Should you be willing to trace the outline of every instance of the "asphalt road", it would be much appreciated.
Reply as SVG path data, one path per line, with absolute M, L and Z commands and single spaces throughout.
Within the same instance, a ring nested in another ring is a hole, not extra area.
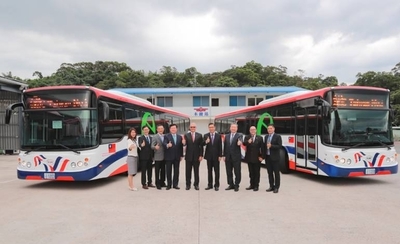
M 204 190 L 207 184 L 206 163 L 202 161 L 200 172 L 201 176 L 200 191 L 184 190 L 184 166 L 181 162 L 180 190 L 162 190 L 152 189 L 133 192 L 128 190 L 126 176 L 118 176 L 108 179 L 89 182 L 71 182 L 25 181 L 16 179 L 16 155 L 13 156 L 0 156 L 0 243 L 175 243 L 200 243 L 204 244 L 223 243 L 387 243 L 400 243 L 400 175 L 376 176 L 353 178 L 328 178 L 298 173 L 283 175 L 279 194 L 266 193 L 267 181 L 266 168 L 262 169 L 260 191 L 256 192 L 244 190 L 248 185 L 248 172 L 246 163 L 242 165 L 242 182 L 239 192 L 225 191 L 226 183 L 225 167 L 222 163 L 221 191 Z M 140 182 L 140 172 L 135 178 L 136 187 Z

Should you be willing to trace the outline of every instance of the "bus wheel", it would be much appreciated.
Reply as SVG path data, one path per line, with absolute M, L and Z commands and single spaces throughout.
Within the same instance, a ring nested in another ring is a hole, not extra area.
M 279 164 L 281 173 L 283 174 L 287 174 L 291 171 L 289 169 L 289 165 L 288 156 L 286 150 L 283 148 L 281 148 L 279 154 L 280 152 L 280 159 Z

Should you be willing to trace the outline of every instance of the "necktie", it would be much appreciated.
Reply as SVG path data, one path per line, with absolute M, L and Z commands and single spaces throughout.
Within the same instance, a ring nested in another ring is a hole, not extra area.
M 195 133 L 192 133 L 192 140 L 194 143 L 195 139 Z
M 164 138 L 163 135 L 160 135 L 161 142 L 163 142 Z
M 252 137 L 252 142 L 255 142 L 255 136 Z
M 212 133 L 211 136 L 211 141 L 213 145 L 214 136 L 214 133 Z
M 150 142 L 150 140 L 148 136 L 146 136 L 146 138 L 148 142 L 149 144 Z
M 230 140 L 230 143 L 231 145 L 235 134 L 233 133 L 232 132 Z
M 175 143 L 176 145 L 176 134 L 173 134 L 174 145 Z
M 270 143 L 271 141 L 271 136 L 272 138 L 271 134 L 268 136 L 267 143 Z M 270 149 L 267 149 L 267 155 L 270 155 Z

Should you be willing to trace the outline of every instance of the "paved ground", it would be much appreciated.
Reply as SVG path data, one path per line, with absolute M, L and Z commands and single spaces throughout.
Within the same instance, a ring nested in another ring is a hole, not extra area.
M 24 181 L 16 179 L 16 172 L 15 168 L 17 156 L 0 156 L 0 243 L 179 243 L 189 244 L 194 243 L 210 244 L 217 243 L 374 243 L 400 243 L 400 175 L 339 179 L 319 177 L 298 173 L 283 175 L 281 190 L 278 194 L 264 192 L 267 187 L 266 169 L 262 169 L 261 181 L 262 187 L 259 192 L 247 191 L 243 188 L 248 187 L 248 176 L 247 165 L 242 165 L 242 184 L 239 192 L 221 190 L 217 192 L 203 190 L 206 186 L 206 162 L 201 163 L 201 191 L 184 190 L 183 166 L 181 167 L 180 190 L 161 191 L 154 189 L 133 192 L 128 190 L 126 176 L 117 176 L 109 179 L 90 182 L 50 182 Z M 226 176 L 223 172 L 221 189 L 226 187 Z M 140 181 L 140 174 L 134 178 L 137 185 Z

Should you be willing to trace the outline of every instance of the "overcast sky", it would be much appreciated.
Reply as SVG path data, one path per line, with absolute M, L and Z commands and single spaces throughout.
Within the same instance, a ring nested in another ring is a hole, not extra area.
M 324 1 L 312 0 L 255 0 L 239 1 L 217 0 L 160 0 L 156 1 L 102 0 L 0 0 L 0 74 L 10 71 L 16 76 L 23 78 L 32 78 L 33 71 L 40 71 L 45 76 L 52 75 L 62 63 L 109 61 L 125 62 L 134 70 L 157 71 L 163 66 L 172 66 L 181 71 L 194 66 L 199 72 L 205 73 L 228 70 L 232 65 L 241 66 L 252 60 L 263 65 L 284 66 L 288 68 L 289 75 L 293 75 L 300 69 L 304 70 L 306 76 L 316 77 L 320 74 L 337 77 L 339 82 L 354 83 L 357 72 L 376 71 L 390 71 L 400 60 L 400 0 L 328 0 Z

